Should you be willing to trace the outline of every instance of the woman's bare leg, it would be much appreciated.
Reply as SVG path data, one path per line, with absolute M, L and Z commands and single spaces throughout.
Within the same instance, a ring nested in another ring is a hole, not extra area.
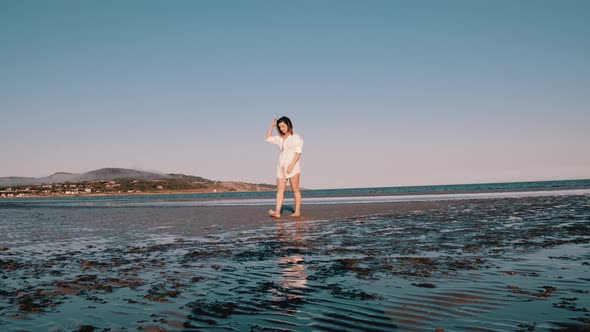
M 284 197 L 284 193 L 287 179 L 283 178 L 277 178 L 277 185 L 276 202 L 276 206 L 274 212 L 272 209 L 268 211 L 269 215 L 273 217 L 280 218 L 280 214 L 283 201 Z
M 292 191 L 293 189 L 295 204 L 295 212 L 290 216 L 297 217 L 301 215 L 300 207 L 301 205 L 301 195 L 299 187 L 300 179 L 300 172 L 289 179 L 290 184 Z

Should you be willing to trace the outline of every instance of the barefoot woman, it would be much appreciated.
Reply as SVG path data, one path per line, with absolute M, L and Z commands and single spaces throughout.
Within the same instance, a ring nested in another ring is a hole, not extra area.
M 287 180 L 289 181 L 294 194 L 295 204 L 295 211 L 291 216 L 300 216 L 301 194 L 299 189 L 300 175 L 300 168 L 299 161 L 302 151 L 303 141 L 299 135 L 293 132 L 293 127 L 290 119 L 286 117 L 281 117 L 278 121 L 276 116 L 266 134 L 266 141 L 272 144 L 278 145 L 281 151 L 277 168 L 276 182 L 277 184 L 276 205 L 275 210 L 269 210 L 268 214 L 279 219 Z M 272 133 L 275 125 L 279 134 L 273 136 Z

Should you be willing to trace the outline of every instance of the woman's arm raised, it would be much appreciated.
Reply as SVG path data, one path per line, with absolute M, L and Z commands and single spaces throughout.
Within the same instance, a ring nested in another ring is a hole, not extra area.
M 276 126 L 277 120 L 279 118 L 275 117 L 270 127 L 267 131 L 266 135 L 265 140 L 269 140 L 267 139 L 272 136 L 272 132 L 274 127 Z

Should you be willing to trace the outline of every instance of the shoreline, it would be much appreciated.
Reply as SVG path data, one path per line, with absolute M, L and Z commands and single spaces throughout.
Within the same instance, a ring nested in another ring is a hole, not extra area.
M 302 215 L 298 217 L 290 217 L 291 211 L 287 211 L 289 204 L 285 204 L 280 218 L 270 217 L 266 211 L 274 205 L 237 205 L 221 206 L 217 205 L 201 206 L 145 206 L 121 205 L 95 206 L 86 204 L 70 206 L 41 205 L 34 207 L 60 211 L 63 207 L 76 214 L 83 215 L 95 227 L 101 229 L 122 228 L 118 225 L 128 225 L 121 231 L 132 231 L 126 227 L 141 228 L 144 220 L 152 220 L 152 227 L 164 227 L 162 233 L 189 238 L 207 236 L 215 236 L 229 232 L 254 231 L 274 225 L 311 223 L 327 221 L 332 222 L 348 221 L 367 218 L 389 217 L 402 214 L 406 215 L 414 213 L 442 213 L 456 206 L 477 206 L 481 208 L 498 204 L 503 201 L 510 202 L 524 202 L 544 198 L 531 196 L 518 198 L 508 197 L 502 198 L 450 200 L 378 202 L 335 204 L 334 203 L 302 205 Z M 8 208 L 27 209 L 32 206 L 26 205 L 7 206 Z M 101 223 L 96 220 L 104 220 L 109 221 Z M 560 196 L 548 196 L 556 199 Z M 126 213 L 120 214 L 121 209 Z
M 262 193 L 267 192 L 275 192 L 273 191 L 263 191 L 265 190 L 257 191 L 228 191 L 230 190 L 222 191 L 215 191 L 205 190 L 199 191 L 192 189 L 188 190 L 169 190 L 147 191 L 128 193 L 129 192 L 121 193 L 90 193 L 68 194 L 35 195 L 17 196 L 6 197 L 0 196 L 0 199 L 35 198 L 64 198 L 87 197 L 121 196 L 135 196 L 158 195 L 170 195 L 193 194 L 200 194 L 233 193 L 231 192 L 240 193 L 253 193 L 258 192 Z
M 393 187 L 333 189 L 301 189 L 302 194 L 311 197 L 354 197 L 399 196 L 415 196 L 438 195 L 465 194 L 492 193 L 508 193 L 527 192 L 550 191 L 572 190 L 581 189 L 590 189 L 590 185 L 571 185 L 559 187 L 545 187 L 511 188 L 467 189 L 459 189 L 411 191 L 396 192 L 396 191 L 386 190 L 398 187 Z M 223 191 L 197 190 L 192 189 L 188 190 L 162 190 L 145 192 L 125 193 L 96 193 L 74 194 L 36 195 L 16 196 L 6 197 L 0 196 L 0 200 L 5 199 L 48 198 L 61 198 L 102 197 L 114 196 L 112 197 L 157 196 L 192 195 L 216 195 L 249 194 L 247 193 L 273 196 L 277 192 L 274 190 L 259 190 L 253 191 L 239 190 L 231 191 L 227 190 Z M 287 186 L 285 193 L 286 198 L 292 197 L 292 190 Z M 212 197 L 202 197 L 208 199 Z

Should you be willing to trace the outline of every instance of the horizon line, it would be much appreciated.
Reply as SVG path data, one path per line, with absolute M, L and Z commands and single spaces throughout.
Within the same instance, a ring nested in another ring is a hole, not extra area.
M 562 179 L 532 179 L 512 181 L 502 180 L 495 182 L 464 182 L 450 183 L 428 184 L 396 185 L 374 186 L 344 187 L 324 187 L 322 188 L 306 187 L 306 190 L 329 190 L 336 189 L 341 190 L 364 189 L 368 189 L 373 188 L 377 189 L 384 188 L 394 188 L 417 187 L 449 186 L 470 185 L 480 185 L 503 184 L 525 183 L 540 182 L 574 181 L 590 181 L 590 178 L 566 178 Z M 25 178 L 40 179 L 61 173 L 80 175 L 91 172 L 104 169 L 118 169 L 136 171 L 157 174 L 176 174 L 199 177 L 201 176 L 176 172 L 151 171 L 139 169 L 120 167 L 102 167 L 90 171 L 79 173 L 66 172 L 62 171 L 54 172 L 48 175 L 40 177 L 20 176 L 0 176 L 0 178 Z M 213 181 L 238 182 L 251 183 L 240 180 L 233 180 L 207 179 Z

